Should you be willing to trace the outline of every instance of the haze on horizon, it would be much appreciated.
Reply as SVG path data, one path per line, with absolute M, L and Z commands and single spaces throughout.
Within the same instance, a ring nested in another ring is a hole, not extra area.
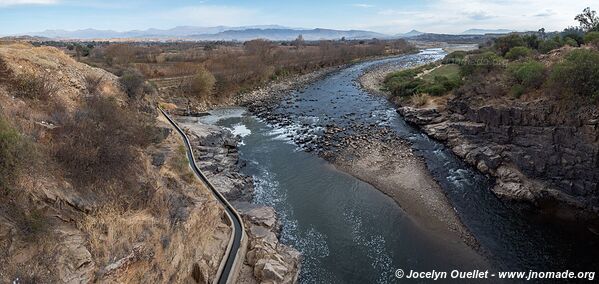
M 437 33 L 460 33 L 468 29 L 508 29 L 522 31 L 539 29 L 558 30 L 578 24 L 572 17 L 588 6 L 592 6 L 594 1 L 586 0 L 563 1 L 555 0 L 428 0 L 421 1 L 397 0 L 381 0 L 285 1 L 260 0 L 256 1 L 227 0 L 221 1 L 197 1 L 185 0 L 175 1 L 157 0 L 151 1 L 135 0 L 125 1 L 103 0 L 78 1 L 72 0 L 0 0 L 0 35 L 11 35 L 55 29 L 74 30 L 90 28 L 123 31 L 152 28 L 165 29 L 181 26 L 218 26 L 279 25 L 291 27 L 343 29 L 360 29 L 389 34 L 404 33 L 413 29 Z

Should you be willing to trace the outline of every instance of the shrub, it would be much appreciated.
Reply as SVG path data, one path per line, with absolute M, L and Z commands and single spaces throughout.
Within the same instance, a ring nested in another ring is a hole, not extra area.
M 415 77 L 418 73 L 418 69 L 408 69 L 393 73 L 387 76 L 384 82 L 386 87 L 394 96 L 405 97 L 415 94 L 418 88 L 423 82 L 421 79 L 416 79 Z
M 99 90 L 100 85 L 103 79 L 102 76 L 97 75 L 93 74 L 89 74 L 84 77 L 85 81 L 85 85 L 87 90 L 89 94 L 96 94 Z
M 451 63 L 459 64 L 463 61 L 466 56 L 467 53 L 464 51 L 455 51 L 445 56 L 445 58 L 443 60 L 443 64 L 453 64 Z
M 194 95 L 200 98 L 206 98 L 212 95 L 213 90 L 216 80 L 214 76 L 210 72 L 203 68 L 201 68 L 193 78 L 190 84 L 191 90 Z
M 417 90 L 419 92 L 431 95 L 432 96 L 439 96 L 443 95 L 447 91 L 448 91 L 443 85 L 434 83 L 432 84 L 427 84 L 419 87 Z
M 563 45 L 556 39 L 547 39 L 549 40 L 542 41 L 539 45 L 539 52 L 546 54 L 553 50 L 561 47 Z
M 585 44 L 597 47 L 598 49 L 599 47 L 599 32 L 590 32 L 585 35 L 584 40 Z
M 570 27 L 570 28 L 563 29 L 565 30 L 561 33 L 562 38 L 567 39 L 565 38 L 570 38 L 576 41 L 577 45 L 575 46 L 578 46 L 584 43 L 584 32 L 581 28 L 577 27 Z
M 150 119 L 120 106 L 115 99 L 101 96 L 93 96 L 88 98 L 80 109 L 72 115 L 66 117 L 61 122 L 62 126 L 57 133 L 55 141 L 59 141 L 55 146 L 54 155 L 56 159 L 63 167 L 74 184 L 78 186 L 83 186 L 110 181 L 131 182 L 135 177 L 135 172 L 137 156 L 136 147 L 142 147 L 151 143 L 155 132 Z
M 564 45 L 568 45 L 573 47 L 577 47 L 579 46 L 578 42 L 574 39 L 570 37 L 565 37 L 563 40 Z
M 555 64 L 551 73 L 550 80 L 551 85 L 560 91 L 583 96 L 594 97 L 599 95 L 599 52 L 591 50 L 581 49 L 576 49 L 567 54 L 564 61 L 559 63 Z
M 510 50 L 515 47 L 520 46 L 525 46 L 526 44 L 524 40 L 520 35 L 516 34 L 511 34 L 506 36 L 497 38 L 496 37 L 494 46 L 497 51 L 503 56 Z
M 15 179 L 20 173 L 27 160 L 27 156 L 30 151 L 29 145 L 23 137 L 13 128 L 12 128 L 4 118 L 0 116 L 0 189 L 4 190 L 9 188 L 13 183 Z M 0 194 L 5 194 L 5 192 L 0 191 Z
M 511 60 L 517 60 L 523 58 L 529 57 L 530 56 L 532 52 L 529 48 L 522 46 L 518 46 L 511 49 L 506 53 L 505 58 Z
M 513 64 L 509 66 L 508 71 L 511 76 L 515 82 L 521 86 L 526 89 L 531 88 L 538 88 L 544 82 L 545 76 L 545 67 L 542 63 L 535 61 L 530 61 L 523 63 L 519 63 Z
M 128 95 L 128 97 L 133 99 L 137 98 L 140 93 L 142 87 L 144 83 L 144 77 L 138 71 L 134 70 L 125 70 L 119 80 L 122 90 Z
M 57 85 L 52 81 L 48 75 L 44 73 L 43 75 L 39 76 L 24 73 L 24 74 L 17 75 L 12 78 L 10 86 L 14 96 L 29 99 L 46 100 L 51 97 L 54 96 L 59 89 Z
M 519 84 L 515 84 L 511 87 L 510 91 L 514 97 L 519 98 L 525 93 L 526 89 L 525 87 Z
M 541 41 L 538 37 L 539 36 L 532 34 L 534 35 L 526 35 L 522 36 L 522 38 L 526 45 L 527 46 L 532 49 L 538 50 L 539 46 L 539 45 Z
M 461 66 L 460 71 L 464 77 L 479 72 L 489 72 L 496 68 L 504 66 L 504 60 L 499 56 L 493 52 L 488 51 L 481 54 L 473 54 L 468 56 L 465 61 Z

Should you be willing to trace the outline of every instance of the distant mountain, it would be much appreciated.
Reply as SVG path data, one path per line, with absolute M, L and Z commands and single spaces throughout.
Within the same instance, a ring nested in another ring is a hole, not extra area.
M 181 26 L 170 29 L 158 29 L 134 30 L 121 32 L 110 30 L 84 29 L 72 31 L 62 30 L 48 30 L 41 32 L 28 33 L 27 36 L 39 37 L 43 37 L 55 39 L 79 39 L 83 40 L 102 39 L 159 39 L 163 40 L 168 39 L 195 40 L 232 40 L 245 41 L 260 38 L 272 40 L 292 40 L 296 38 L 301 34 L 305 40 L 338 39 L 345 37 L 347 39 L 358 39 L 385 38 L 389 36 L 382 34 L 368 31 L 356 30 L 310 29 L 297 29 L 275 25 L 262 25 L 258 26 L 251 26 L 233 27 L 223 26 L 207 27 Z
M 507 34 L 515 31 L 511 30 L 505 29 L 470 29 L 460 33 L 463 35 L 476 35 L 495 34 Z
M 337 39 L 345 38 L 348 39 L 361 39 L 382 38 L 389 37 L 386 35 L 374 32 L 359 30 L 348 30 L 318 29 L 283 29 L 279 28 L 261 29 L 253 29 L 229 30 L 213 34 L 203 34 L 190 36 L 189 39 L 200 40 L 233 40 L 244 41 L 261 38 L 272 40 L 291 40 L 296 39 L 300 34 L 306 40 Z
M 425 33 L 416 30 L 412 30 L 412 31 L 403 34 L 399 34 L 395 35 L 395 37 L 402 38 L 406 38 L 418 36 L 423 34 Z
M 292 29 L 287 27 L 275 25 L 262 25 L 260 26 L 253 26 L 233 27 L 223 26 L 207 27 L 185 26 L 180 26 L 170 29 L 157 29 L 135 30 L 120 32 L 112 30 L 83 29 L 74 31 L 60 30 L 47 30 L 40 32 L 35 32 L 24 34 L 25 35 L 40 37 L 45 37 L 57 39 L 81 39 L 85 40 L 98 39 L 105 39 L 128 38 L 139 39 L 143 38 L 154 39 L 175 39 L 188 37 L 192 35 L 207 34 L 214 34 L 230 30 L 261 29 Z

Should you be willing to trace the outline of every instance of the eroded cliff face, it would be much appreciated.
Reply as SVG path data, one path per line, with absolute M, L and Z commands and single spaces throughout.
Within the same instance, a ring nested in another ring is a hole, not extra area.
M 408 121 L 420 126 L 427 134 L 446 143 L 459 156 L 482 172 L 487 173 L 496 178 L 496 186 L 492 189 L 499 197 L 523 205 L 568 219 L 596 220 L 599 216 L 599 110 L 592 104 L 583 105 L 562 100 L 553 100 L 548 97 L 541 97 L 524 101 L 498 98 L 488 94 L 482 87 L 459 93 L 449 99 L 446 105 L 429 108 L 400 107 L 398 111 Z
M 216 274 L 230 237 L 230 229 L 225 220 L 222 208 L 207 189 L 193 177 L 187 166 L 182 143 L 178 135 L 172 134 L 169 124 L 159 120 L 152 126 L 161 134 L 148 146 L 134 149 L 138 160 L 129 166 L 135 174 L 131 188 L 115 182 L 110 191 L 100 191 L 94 186 L 78 187 L 52 156 L 51 146 L 55 141 L 55 132 L 61 128 L 59 116 L 80 110 L 83 99 L 91 95 L 86 85 L 86 76 L 91 75 L 102 78 L 98 95 L 113 97 L 124 107 L 129 103 L 125 94 L 120 91 L 116 77 L 108 72 L 76 62 L 56 48 L 36 48 L 29 45 L 0 45 L 0 59 L 5 63 L 2 76 L 25 74 L 34 78 L 41 76 L 56 86 L 56 92 L 43 100 L 16 97 L 5 76 L 0 79 L 0 115 L 35 149 L 36 155 L 27 161 L 29 165 L 9 188 L 0 188 L 0 282 L 77 283 L 210 283 Z

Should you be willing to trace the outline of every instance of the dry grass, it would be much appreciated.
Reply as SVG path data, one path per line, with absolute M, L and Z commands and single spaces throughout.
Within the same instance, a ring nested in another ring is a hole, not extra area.
M 182 145 L 179 145 L 175 154 L 170 160 L 170 164 L 173 170 L 177 173 L 188 183 L 192 183 L 196 177 L 190 168 L 189 164 L 189 160 L 187 156 L 186 148 Z
M 144 240 L 144 232 L 156 232 L 159 225 L 158 221 L 145 210 L 132 211 L 117 207 L 108 206 L 98 210 L 95 214 L 86 215 L 78 224 L 78 228 L 87 233 L 88 235 L 89 248 L 94 258 L 102 263 L 106 263 L 117 258 L 123 257 L 130 253 L 135 244 L 150 240 Z
M 425 106 L 428 103 L 429 99 L 429 95 L 422 93 L 414 95 L 410 98 L 410 100 L 412 105 L 419 107 Z
M 85 85 L 88 92 L 88 94 L 92 95 L 97 94 L 100 89 L 100 86 L 102 82 L 103 78 L 101 75 L 93 74 L 89 74 L 84 77 L 85 79 Z

